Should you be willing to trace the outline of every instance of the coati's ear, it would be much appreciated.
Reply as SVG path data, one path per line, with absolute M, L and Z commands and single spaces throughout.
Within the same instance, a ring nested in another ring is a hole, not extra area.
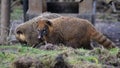
M 45 20 L 46 25 L 50 26 L 49 27 L 49 30 L 50 32 L 53 31 L 53 23 L 51 21 L 47 20 Z
M 48 21 L 50 20 L 45 20 L 46 24 L 50 26 L 52 26 L 52 22 Z

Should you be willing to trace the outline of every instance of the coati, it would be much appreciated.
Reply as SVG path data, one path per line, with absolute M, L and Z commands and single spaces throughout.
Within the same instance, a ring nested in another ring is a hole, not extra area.
M 97 31 L 93 25 L 87 20 L 73 17 L 69 17 L 61 16 L 61 17 L 53 19 L 48 20 L 46 19 L 41 19 L 37 22 L 36 22 L 37 24 L 38 38 L 43 40 L 47 42 L 48 43 L 57 44 L 61 43 L 67 46 L 69 46 L 75 48 L 79 48 L 83 47 L 81 48 L 91 49 L 90 43 L 92 39 L 93 40 L 94 40 L 100 44 L 104 46 L 102 47 L 109 48 L 107 49 L 116 47 L 116 45 L 110 40 L 101 33 Z
M 37 38 L 38 36 L 38 34 L 36 28 L 37 23 L 36 22 L 41 19 L 45 18 L 46 19 L 53 19 L 61 16 L 61 15 L 53 13 L 46 13 L 48 12 L 44 13 L 28 21 L 26 21 L 26 22 L 19 25 L 17 27 L 15 30 L 15 34 L 16 38 L 20 43 L 24 44 L 28 44 L 29 46 L 33 46 L 39 44 L 40 41 L 42 41 Z

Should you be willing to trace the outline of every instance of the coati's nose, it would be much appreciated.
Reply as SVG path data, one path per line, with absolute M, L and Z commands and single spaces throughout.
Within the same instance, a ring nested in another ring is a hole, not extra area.
M 41 35 L 38 35 L 38 39 L 41 39 Z
M 38 39 L 41 39 L 42 38 L 41 31 L 39 31 L 38 34 Z

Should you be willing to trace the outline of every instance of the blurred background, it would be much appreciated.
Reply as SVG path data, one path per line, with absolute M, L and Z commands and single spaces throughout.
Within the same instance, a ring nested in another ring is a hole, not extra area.
M 120 46 L 120 0 L 0 0 L 0 44 L 12 44 L 16 43 L 16 40 L 14 34 L 15 28 L 20 24 L 33 18 L 44 13 L 54 13 L 59 14 L 65 16 L 72 16 L 86 19 L 90 21 L 96 28 L 113 41 L 119 46 Z

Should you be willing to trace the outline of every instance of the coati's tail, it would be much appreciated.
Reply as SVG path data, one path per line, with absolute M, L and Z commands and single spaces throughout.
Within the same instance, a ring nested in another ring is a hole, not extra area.
M 100 44 L 104 46 L 103 47 L 107 48 L 108 49 L 114 48 L 118 46 L 114 45 L 116 44 L 114 43 L 101 33 L 99 32 L 94 28 L 90 31 L 92 31 L 91 36 L 91 38 Z

